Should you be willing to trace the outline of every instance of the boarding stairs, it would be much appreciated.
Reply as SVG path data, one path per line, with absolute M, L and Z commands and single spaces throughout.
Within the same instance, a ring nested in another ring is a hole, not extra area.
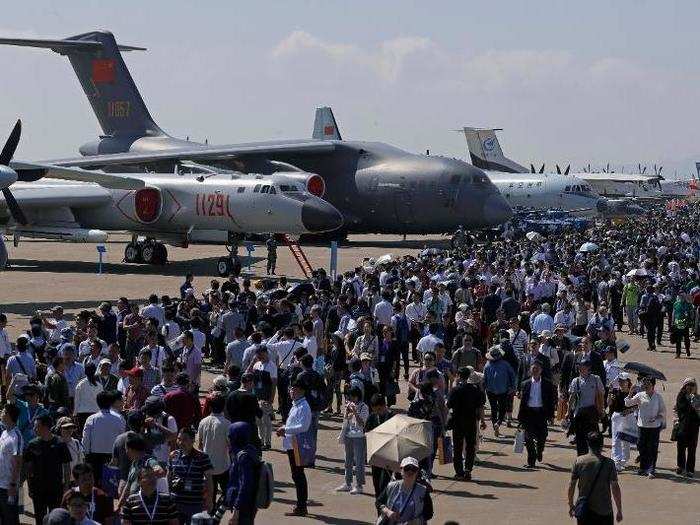
M 311 278 L 312 272 L 312 267 L 298 242 L 298 238 L 293 237 L 285 234 L 283 237 L 285 243 L 289 248 L 298 265 L 306 277 L 307 278 Z

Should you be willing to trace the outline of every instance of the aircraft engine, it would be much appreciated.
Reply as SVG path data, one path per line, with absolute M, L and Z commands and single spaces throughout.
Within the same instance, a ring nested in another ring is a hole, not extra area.
M 274 175 L 278 178 L 300 183 L 304 186 L 305 190 L 315 196 L 321 198 L 324 196 L 326 189 L 325 181 L 320 175 L 312 173 L 304 172 L 295 173 L 293 172 L 287 172 L 281 173 L 279 172 Z
M 139 189 L 135 194 L 134 199 L 134 210 L 137 217 L 140 221 L 146 224 L 150 224 L 156 221 L 161 215 L 163 203 L 161 193 L 159 189 L 151 187 Z

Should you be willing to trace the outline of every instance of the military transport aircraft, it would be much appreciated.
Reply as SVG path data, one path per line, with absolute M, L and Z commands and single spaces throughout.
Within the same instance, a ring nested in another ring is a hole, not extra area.
M 226 167 L 242 172 L 268 174 L 281 171 L 301 171 L 320 175 L 326 182 L 325 199 L 342 213 L 344 220 L 341 236 L 349 232 L 382 233 L 439 233 L 453 231 L 460 225 L 474 229 L 495 226 L 507 220 L 512 214 L 510 207 L 483 171 L 460 160 L 413 154 L 384 143 L 338 140 L 334 133 L 334 122 L 321 122 L 324 128 L 311 139 L 275 141 L 216 146 L 179 139 L 166 134 L 153 120 L 122 58 L 120 51 L 143 50 L 136 47 L 118 45 L 110 31 L 95 31 L 60 40 L 1 38 L 0 44 L 45 48 L 67 56 L 95 113 L 104 133 L 99 139 L 79 147 L 84 158 L 52 161 L 59 165 L 111 171 L 126 167 L 170 172 L 178 162 L 187 161 Z
M 227 243 L 229 235 L 280 233 L 299 235 L 332 231 L 342 226 L 342 217 L 336 209 L 322 198 L 324 183 L 319 175 L 300 172 L 275 173 L 268 175 L 244 174 L 204 167 L 199 172 L 180 175 L 149 173 L 108 173 L 29 162 L 10 162 L 20 138 L 21 124 L 18 120 L 0 156 L 0 186 L 3 196 L 0 200 L 0 221 L 17 239 L 22 237 L 45 238 L 82 242 L 104 242 L 107 236 L 105 231 L 130 231 L 135 239 L 125 247 L 125 261 L 161 264 L 168 258 L 164 243 L 181 246 L 199 242 Z M 219 274 L 227 274 L 230 270 L 230 257 L 222 257 L 218 264 Z M 7 258 L 6 249 L 0 246 L 0 259 Z M 146 237 L 147 242 L 135 242 L 138 236 Z

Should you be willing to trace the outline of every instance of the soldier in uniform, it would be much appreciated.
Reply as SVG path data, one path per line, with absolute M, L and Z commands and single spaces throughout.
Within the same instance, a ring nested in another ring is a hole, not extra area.
M 270 235 L 266 242 L 267 252 L 268 250 L 267 261 L 267 275 L 275 275 L 276 262 L 277 258 L 277 247 L 278 245 L 273 233 Z

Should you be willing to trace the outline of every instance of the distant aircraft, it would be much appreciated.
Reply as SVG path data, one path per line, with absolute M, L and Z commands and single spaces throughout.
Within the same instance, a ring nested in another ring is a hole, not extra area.
M 558 209 L 582 216 L 594 216 L 599 214 L 600 198 L 585 181 L 573 176 L 554 173 L 547 173 L 531 171 L 504 156 L 495 134 L 496 129 L 481 129 L 469 127 L 464 127 L 459 131 L 464 133 L 472 163 L 477 167 L 483 169 L 514 210 L 547 210 Z
M 57 239 L 78 242 L 104 242 L 107 237 L 105 231 L 129 231 L 134 238 L 125 248 L 124 261 L 162 264 L 168 259 L 164 243 L 179 246 L 204 242 L 228 243 L 230 235 L 281 233 L 294 235 L 332 231 L 342 226 L 342 216 L 332 205 L 321 198 L 324 182 L 318 175 L 298 172 L 267 175 L 247 175 L 205 167 L 205 171 L 180 175 L 170 174 L 106 173 L 40 163 L 11 161 L 19 139 L 21 124 L 18 120 L 0 157 L 0 187 L 4 196 L 0 199 L 0 222 L 18 239 L 22 237 Z M 217 269 L 222 276 L 231 272 L 231 257 L 221 257 Z M 308 177 L 308 184 L 302 184 L 298 179 Z M 316 188 L 319 195 L 309 192 L 308 187 Z M 138 236 L 145 237 L 146 241 L 137 241 Z
M 593 173 L 587 172 L 571 172 L 568 166 L 562 175 L 561 169 L 557 169 L 557 173 L 546 173 L 544 164 L 538 171 L 532 164 L 530 169 L 506 157 L 503 152 L 495 132 L 500 130 L 496 128 L 463 128 L 471 158 L 474 165 L 483 169 L 491 169 L 514 173 L 528 173 L 532 175 L 538 174 L 557 177 L 565 186 L 580 187 L 582 183 L 600 197 L 616 199 L 628 197 L 647 199 L 658 199 L 661 195 L 658 184 L 661 178 L 660 174 L 649 176 L 638 174 L 610 173 L 606 172 Z M 617 208 L 617 204 L 613 203 L 613 209 Z M 608 205 L 607 210 L 612 208 Z M 568 178 L 569 184 L 565 182 Z
M 104 132 L 98 140 L 81 146 L 79 152 L 87 158 L 52 161 L 58 165 L 108 170 L 130 168 L 171 171 L 174 165 L 182 160 L 227 167 L 238 171 L 269 175 L 280 171 L 316 173 L 324 178 L 327 187 L 324 197 L 344 215 L 344 225 L 338 236 L 351 232 L 374 233 L 440 233 L 453 231 L 460 225 L 472 229 L 491 227 L 504 222 L 512 215 L 509 205 L 482 171 L 460 160 L 413 154 L 383 143 L 341 140 L 331 112 L 325 113 L 315 122 L 313 138 L 217 146 L 192 142 L 168 136 L 153 120 L 119 52 L 144 49 L 130 46 L 118 46 L 112 34 L 105 31 L 95 31 L 60 40 L 16 39 L 0 38 L 0 44 L 46 48 L 68 57 Z

